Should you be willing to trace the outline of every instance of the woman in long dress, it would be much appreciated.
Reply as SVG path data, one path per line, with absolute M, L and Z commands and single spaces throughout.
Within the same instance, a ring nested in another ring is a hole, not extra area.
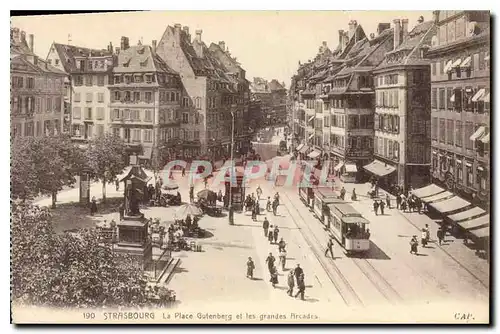
M 247 274 L 246 276 L 251 279 L 253 279 L 253 272 L 255 268 L 255 265 L 251 257 L 249 257 L 247 263 Z
M 273 266 L 273 267 L 270 274 L 271 274 L 270 282 L 272 283 L 273 288 L 275 288 L 275 285 L 278 284 L 278 274 L 277 270 L 275 266 Z

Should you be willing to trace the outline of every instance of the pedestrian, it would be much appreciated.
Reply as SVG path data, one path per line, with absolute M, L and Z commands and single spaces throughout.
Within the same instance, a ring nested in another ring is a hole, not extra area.
M 272 203 L 269 195 L 268 197 L 266 206 L 266 210 L 269 212 L 272 211 Z
M 272 232 L 273 225 L 270 226 L 271 230 L 270 232 L 269 230 L 268 236 L 268 240 L 270 243 L 271 244 L 273 243 L 274 235 L 273 230 Z
M 119 191 L 120 181 L 119 183 L 118 177 L 115 181 L 115 185 L 116 191 Z
M 357 196 L 355 188 L 353 188 L 352 195 L 351 194 L 351 199 L 352 201 L 356 201 L 357 200 Z
M 257 195 L 258 199 L 259 201 L 260 199 L 260 198 L 262 195 L 262 189 L 260 187 L 260 185 L 259 185 L 256 190 Z
M 286 259 L 287 253 L 285 249 L 284 248 L 279 252 L 279 256 L 281 267 L 282 267 L 282 271 L 285 271 L 286 265 Z
M 415 235 L 414 234 L 410 242 L 411 250 L 410 248 L 410 253 L 412 253 L 416 255 L 418 255 L 418 245 L 417 236 Z
M 90 212 L 92 216 L 96 213 L 97 213 L 97 204 L 95 196 L 94 198 L 93 196 L 91 201 L 90 208 Z
M 297 264 L 296 268 L 293 271 L 297 281 L 298 283 L 299 277 L 303 274 L 303 270 L 300 266 L 300 264 Z
M 437 236 L 439 244 L 440 246 L 444 240 L 445 234 L 443 228 L 442 229 L 441 225 L 437 231 Z
M 415 205 L 417 209 L 417 211 L 420 215 L 421 214 L 422 206 L 422 202 L 418 197 L 414 196 L 415 198 Z
M 255 268 L 255 265 L 251 257 L 249 257 L 247 263 L 247 278 L 253 279 L 253 272 Z
M 279 204 L 280 196 L 278 192 L 277 191 L 274 197 L 274 198 L 277 203 L 278 206 Z
M 328 253 L 328 251 L 331 255 L 332 259 L 335 259 L 333 252 L 333 242 L 331 238 L 330 238 L 327 243 L 326 249 L 325 252 L 325 257 L 327 257 Z
M 120 221 L 122 221 L 124 217 L 125 208 L 124 207 L 124 203 L 122 202 L 119 207 L 119 211 Z
M 266 237 L 268 236 L 269 224 L 270 226 L 268 219 L 267 221 L 267 217 L 265 217 L 263 223 L 264 236 Z
M 281 238 L 278 244 L 278 251 L 281 252 L 283 250 L 285 250 L 286 244 L 284 240 L 282 239 L 284 238 Z
M 400 193 L 396 194 L 396 203 L 397 209 L 399 209 L 401 204 L 401 198 L 399 194 Z
M 277 209 L 279 205 L 279 203 L 278 199 L 274 198 L 276 199 L 273 201 L 272 207 L 274 216 L 278 215 L 277 214 Z
M 189 195 L 191 204 L 193 201 L 194 203 L 194 187 L 195 186 L 191 185 L 189 191 Z
M 271 273 L 272 268 L 274 267 L 275 261 L 276 260 L 274 256 L 273 257 L 272 253 L 269 253 L 268 258 L 267 256 L 266 261 L 268 268 L 268 269 Z
M 295 298 L 300 295 L 301 300 L 306 300 L 304 299 L 305 289 L 305 278 L 303 273 L 302 273 L 297 280 L 297 285 L 298 291 L 295 296 Z
M 205 177 L 204 180 L 204 187 L 207 188 L 208 182 L 208 177 Z
M 173 179 L 173 172 L 174 171 L 170 170 L 169 175 L 169 179 Z
M 346 191 L 344 187 L 342 187 L 340 193 L 340 197 L 343 201 L 345 198 Z
M 185 167 L 182 167 L 182 176 L 183 178 L 186 174 Z
M 295 285 L 294 275 L 293 271 L 290 271 L 287 278 L 288 287 L 287 294 L 290 296 L 292 296 L 294 287 Z
M 378 214 L 378 209 L 379 205 L 377 200 L 374 200 L 373 205 L 374 211 L 377 216 Z
M 276 224 L 273 231 L 273 236 L 274 242 L 276 245 L 279 235 L 279 229 L 277 225 Z
M 275 288 L 276 284 L 278 284 L 278 274 L 277 270 L 275 266 L 273 266 L 270 270 L 270 277 L 271 275 L 270 282 L 272 283 L 272 287 Z
M 390 197 L 388 193 L 386 195 L 386 200 L 387 208 L 390 209 L 391 209 Z
M 381 215 L 385 215 L 384 214 L 385 203 L 381 200 L 380 199 L 379 205 L 381 213 Z

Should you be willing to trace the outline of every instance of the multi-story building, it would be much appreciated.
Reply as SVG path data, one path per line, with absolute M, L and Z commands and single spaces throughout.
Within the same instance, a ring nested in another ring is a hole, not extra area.
M 26 33 L 16 28 L 11 28 L 10 46 L 11 88 L 10 92 L 11 102 L 11 137 L 20 136 L 40 136 L 58 134 L 64 131 L 64 85 L 65 73 L 55 68 L 35 54 L 33 49 L 34 41 L 34 36 L 29 34 L 29 45 L 26 39 Z
M 436 32 L 436 27 L 434 21 L 426 21 L 421 17 L 416 26 L 408 32 L 408 19 L 394 20 L 393 37 L 394 48 L 386 54 L 382 63 L 373 71 L 375 88 L 374 156 L 375 160 L 363 168 L 378 178 L 380 186 L 387 189 L 399 185 L 404 192 L 410 187 L 417 188 L 429 183 L 430 151 L 430 62 L 425 58 L 431 45 L 431 41 Z
M 174 27 L 168 26 L 158 44 L 157 53 L 167 64 L 181 75 L 183 85 L 193 104 L 192 117 L 188 117 L 188 128 L 200 139 L 198 148 L 201 154 L 217 159 L 230 154 L 231 140 L 232 104 L 238 105 L 238 90 L 235 86 L 236 80 L 227 76 L 224 68 L 202 40 L 202 30 L 197 30 L 195 37 L 192 42 L 188 27 L 183 27 L 179 24 L 175 24 Z M 235 151 L 242 146 L 239 140 L 235 145 Z
M 269 119 L 271 125 L 285 125 L 287 116 L 287 91 L 284 83 L 279 83 L 276 79 L 272 79 L 269 83 L 269 88 L 271 91 L 271 113 Z
M 374 132 L 373 123 L 375 107 L 374 89 L 372 71 L 383 61 L 385 53 L 393 49 L 393 32 L 389 24 L 383 23 L 378 24 L 378 35 L 371 34 L 370 38 L 365 37 L 363 31 L 359 29 L 356 21 L 351 21 L 349 29 L 349 47 L 342 56 L 343 63 L 341 69 L 333 76 L 326 79 L 323 86 L 328 93 L 328 102 L 326 110 L 329 110 L 331 135 L 330 140 L 331 165 L 340 175 L 349 174 L 351 181 L 353 176 L 359 178 L 364 174 L 360 173 L 362 167 L 373 160 L 373 146 Z
M 432 139 L 431 168 L 433 182 L 438 184 L 480 206 L 486 206 L 490 197 L 490 34 L 490 13 L 486 11 L 437 11 L 434 13 L 438 31 L 427 54 L 431 61 L 431 135 Z
M 188 158 L 199 154 L 187 145 L 200 137 L 188 128 L 188 123 L 199 124 L 199 119 L 189 119 L 193 116 L 192 103 L 184 92 L 179 74 L 167 65 L 155 52 L 156 41 L 152 41 L 152 46 L 140 44 L 130 47 L 128 37 L 122 37 L 121 46 L 118 52 L 116 65 L 113 69 L 113 80 L 109 86 L 111 99 L 109 116 L 112 132 L 123 139 L 130 148 L 140 153 L 139 159 L 148 162 L 157 157 L 159 164 L 178 157 Z M 179 129 L 182 121 L 186 126 L 181 136 Z M 179 148 L 179 136 L 183 142 L 183 146 Z
M 48 53 L 47 60 L 53 66 L 65 72 L 69 79 L 65 96 L 65 109 L 71 112 L 71 135 L 73 140 L 80 142 L 85 142 L 93 136 L 101 136 L 108 131 L 110 123 L 110 114 L 109 109 L 110 103 L 109 84 L 113 82 L 111 75 L 114 64 L 114 58 L 111 43 L 106 49 L 100 50 L 56 43 L 53 43 Z

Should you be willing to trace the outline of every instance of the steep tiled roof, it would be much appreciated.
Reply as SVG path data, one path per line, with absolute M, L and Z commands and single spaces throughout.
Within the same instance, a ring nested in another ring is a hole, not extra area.
M 138 45 L 136 46 L 131 46 L 125 50 L 121 50 L 117 58 L 117 63 L 113 70 L 114 73 L 141 72 L 154 72 L 159 71 L 174 74 L 178 73 L 169 67 L 161 58 L 153 53 L 151 47 L 147 45 Z
M 394 66 L 405 65 L 424 65 L 428 63 L 427 61 L 420 58 L 420 54 L 416 51 L 423 45 L 431 45 L 431 39 L 436 34 L 437 28 L 433 21 L 428 21 L 416 25 L 409 33 L 405 41 L 393 51 L 387 53 L 382 63 L 376 68 L 377 70 Z
M 275 79 L 274 79 L 269 83 L 269 87 L 271 90 L 272 91 L 284 90 L 285 88 Z
M 107 50 L 103 49 L 104 50 L 86 48 L 82 47 L 75 46 L 56 43 L 52 43 L 57 52 L 59 56 L 62 65 L 67 73 L 70 73 L 74 71 L 78 70 L 74 58 L 77 57 L 87 57 L 106 56 L 110 56 L 113 54 Z

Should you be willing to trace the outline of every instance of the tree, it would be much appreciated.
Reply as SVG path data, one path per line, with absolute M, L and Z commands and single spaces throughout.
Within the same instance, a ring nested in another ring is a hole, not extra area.
M 59 136 L 41 137 L 24 137 L 15 140 L 12 145 L 11 176 L 12 191 L 14 198 L 28 199 L 40 194 L 52 196 L 52 207 L 56 208 L 57 192 L 63 189 L 63 186 L 72 186 L 76 181 L 76 176 L 83 164 L 83 156 L 82 152 L 76 145 L 72 143 L 70 138 L 64 134 Z
M 125 167 L 125 144 L 120 138 L 111 134 L 106 134 L 105 136 L 93 138 L 93 139 L 89 141 L 88 147 L 86 152 L 87 164 L 91 170 L 95 180 L 102 182 L 102 187 L 103 201 L 106 201 L 106 184 L 115 180 L 117 176 L 122 173 Z
M 130 257 L 113 253 L 110 247 L 99 244 L 97 233 L 93 230 L 82 230 L 77 233 L 58 235 L 54 233 L 50 213 L 46 208 L 42 208 L 20 201 L 14 201 L 12 205 L 11 247 L 11 284 L 13 300 L 24 304 L 44 306 L 65 307 L 138 306 L 146 304 L 146 283 L 143 279 L 143 272 L 134 265 Z

